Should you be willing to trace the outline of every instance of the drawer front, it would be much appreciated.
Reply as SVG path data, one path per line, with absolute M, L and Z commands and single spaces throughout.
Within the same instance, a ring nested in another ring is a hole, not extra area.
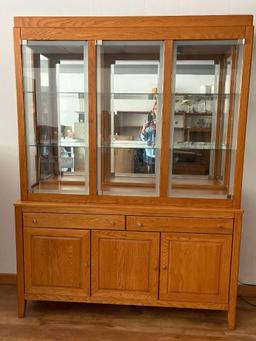
M 95 215 L 73 214 L 66 214 L 44 213 L 23 213 L 23 222 L 24 226 L 29 227 L 40 227 L 63 228 L 67 228 L 90 229 L 104 229 L 125 230 L 125 217 L 120 215 Z
M 233 219 L 221 218 L 213 218 L 209 219 L 203 218 L 189 218 L 167 217 L 136 216 L 127 216 L 127 230 L 146 231 L 156 231 L 183 232 L 208 233 L 232 234 L 233 228 Z

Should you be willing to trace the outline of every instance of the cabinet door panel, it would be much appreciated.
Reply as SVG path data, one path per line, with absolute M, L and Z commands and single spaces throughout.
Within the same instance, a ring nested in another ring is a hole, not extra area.
M 24 236 L 25 252 L 25 281 L 26 293 L 55 295 L 83 296 L 85 297 L 89 295 L 90 281 L 89 268 L 90 258 L 90 232 L 77 230 L 59 230 L 40 228 L 36 229 L 30 228 L 25 228 Z
M 119 232 L 109 232 L 92 231 L 92 296 L 142 299 L 157 298 L 158 280 L 159 248 L 159 233 Z
M 182 234 L 176 233 L 163 233 L 162 237 L 161 252 L 160 296 L 160 299 L 193 302 L 202 302 L 227 303 L 228 299 L 229 276 L 232 236 L 226 235 L 214 235 L 192 234 L 186 233 Z

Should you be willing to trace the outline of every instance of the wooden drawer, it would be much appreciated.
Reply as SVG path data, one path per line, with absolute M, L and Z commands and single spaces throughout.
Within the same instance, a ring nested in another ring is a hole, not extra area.
M 205 218 L 192 218 L 164 217 L 138 216 L 127 216 L 127 230 L 146 231 L 155 231 L 184 232 L 206 233 L 231 234 L 233 230 L 233 219 L 221 218 L 213 218 L 209 219 Z
M 66 214 L 44 213 L 23 213 L 23 222 L 24 226 L 29 227 L 40 227 L 63 228 L 91 229 L 104 229 L 125 230 L 125 217 L 120 215 L 95 215 L 73 214 Z

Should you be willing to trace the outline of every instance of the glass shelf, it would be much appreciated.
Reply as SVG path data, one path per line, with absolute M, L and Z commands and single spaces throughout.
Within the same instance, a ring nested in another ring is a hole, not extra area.
M 225 93 L 174 93 L 175 96 L 183 96 L 200 97 L 214 97 L 223 96 L 227 97 L 232 96 L 237 94 Z
M 33 91 L 24 90 L 23 92 L 26 94 L 47 94 L 52 95 L 65 94 L 78 95 L 82 95 L 82 98 L 89 94 L 81 91 L 49 91 L 45 90 Z

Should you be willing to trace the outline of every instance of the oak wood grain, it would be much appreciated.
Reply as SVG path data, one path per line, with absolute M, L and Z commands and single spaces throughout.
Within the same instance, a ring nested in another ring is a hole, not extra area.
M 24 213 L 23 217 L 24 221 L 24 226 L 29 227 L 40 227 L 63 228 L 88 229 L 102 229 L 106 228 L 111 229 L 125 229 L 125 217 L 120 215 L 106 215 L 108 216 L 100 215 L 89 215 L 73 214 L 69 214 L 37 213 Z
M 27 17 L 18 16 L 14 18 L 14 23 L 15 27 L 49 27 L 53 28 L 58 27 L 64 28 L 65 27 L 76 27 L 83 28 L 81 27 L 92 28 L 96 27 L 109 28 L 116 27 L 116 28 L 133 26 L 138 27 L 170 27 L 183 26 L 196 27 L 200 22 L 200 26 L 212 27 L 219 26 L 239 26 L 252 25 L 253 21 L 253 15 L 202 15 L 200 16 L 133 16 L 131 17 L 127 16 L 105 17 L 107 16 L 97 17 L 83 17 L 79 16 L 73 17 L 68 16 L 58 17 L 35 16 Z
M 178 232 L 182 232 L 207 233 L 232 234 L 233 230 L 233 219 L 220 219 L 215 218 L 209 219 L 196 218 L 166 217 L 142 216 L 127 216 L 127 229 L 130 230 L 145 231 Z
M 179 29 L 176 27 L 154 27 L 150 26 L 146 27 L 139 27 L 131 26 L 126 28 L 121 27 L 117 29 L 116 27 L 104 28 L 90 28 L 92 29 L 84 28 L 40 28 L 36 27 L 32 28 L 21 28 L 21 38 L 25 40 L 105 40 L 146 40 L 150 38 L 152 40 L 185 39 L 239 39 L 244 37 L 245 31 L 245 27 L 241 26 L 200 27 L 179 27 Z
M 161 240 L 160 294 L 160 299 L 174 301 L 217 303 L 228 303 L 230 263 L 232 236 L 228 235 L 214 235 L 182 233 L 163 233 Z
M 92 286 L 91 291 L 92 297 L 121 298 L 138 300 L 145 299 L 157 299 L 158 291 L 159 255 L 159 233 L 122 232 L 100 231 L 92 231 Z
M 25 275 L 25 293 L 48 294 L 55 296 L 70 295 L 78 296 L 85 299 L 90 293 L 90 231 L 76 230 L 69 230 L 38 228 L 39 229 L 25 228 L 24 233 L 24 253 Z

